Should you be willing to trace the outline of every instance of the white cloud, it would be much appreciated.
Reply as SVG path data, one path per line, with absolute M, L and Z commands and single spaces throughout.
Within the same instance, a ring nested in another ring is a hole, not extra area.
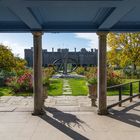
M 97 50 L 98 46 L 98 35 L 97 37 L 96 33 L 75 33 L 75 37 L 78 38 L 80 38 L 85 39 L 89 41 L 88 46 L 90 46 L 86 49 L 96 48 Z
M 14 54 L 14 55 L 18 55 L 19 57 L 24 58 L 24 49 L 25 47 L 16 43 L 14 43 L 7 41 L 2 41 L 1 44 L 2 44 L 9 47 L 11 49 Z

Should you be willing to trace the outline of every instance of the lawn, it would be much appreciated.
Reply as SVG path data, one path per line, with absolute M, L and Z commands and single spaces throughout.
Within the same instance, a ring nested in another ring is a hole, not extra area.
M 129 95 L 130 89 L 130 88 L 129 84 L 128 85 L 124 85 L 122 88 L 122 94 L 125 95 Z M 119 91 L 116 89 L 112 90 L 108 90 L 107 93 L 108 96 L 117 95 L 119 95 Z M 139 83 L 138 82 L 134 83 L 133 84 L 132 89 L 133 87 L 133 93 L 138 93 L 139 89 Z M 124 83 L 129 83 L 135 81 L 138 81 L 140 79 L 124 79 Z
M 0 96 L 12 96 L 13 95 L 12 90 L 11 88 L 7 87 L 0 87 Z
M 86 82 L 86 80 L 82 78 L 78 79 L 69 79 L 69 83 L 71 87 L 72 91 L 72 94 L 73 96 L 86 95 L 88 94 L 88 88 Z
M 67 79 L 70 86 L 72 90 L 72 96 L 87 95 L 88 93 L 88 88 L 86 84 L 86 80 L 84 79 L 78 79 L 70 78 L 72 79 Z M 63 89 L 63 79 L 50 79 L 50 86 L 48 88 L 48 95 L 53 96 L 57 96 L 62 95 Z
M 48 95 L 51 96 L 57 96 L 62 95 L 63 81 L 62 79 L 50 79 L 50 84 L 48 88 Z
M 0 87 L 0 96 L 31 96 L 34 94 L 32 93 L 27 92 L 23 92 L 17 93 L 17 94 L 12 91 L 12 88 L 8 87 Z
M 67 79 L 70 86 L 72 90 L 72 96 L 78 96 L 83 95 L 83 96 L 88 94 L 88 88 L 86 80 L 82 78 L 81 79 L 77 79 L 71 78 L 72 79 Z M 50 79 L 50 86 L 48 88 L 48 95 L 51 96 L 58 96 L 62 95 L 63 89 L 63 79 Z M 9 87 L 0 87 L 0 96 L 11 96 L 15 95 L 16 96 L 31 96 L 33 93 L 24 92 L 18 93 L 17 94 L 13 93 L 11 88 Z M 125 85 L 122 89 L 122 94 L 125 95 L 129 95 L 129 91 L 130 89 L 129 85 Z M 118 95 L 119 93 L 117 89 L 113 89 L 115 90 L 108 90 L 107 93 L 108 96 Z M 138 93 L 138 88 L 139 88 L 138 84 L 140 83 L 136 82 L 138 83 L 133 83 L 133 93 Z M 125 83 L 128 83 L 132 81 L 136 81 L 139 79 L 124 79 Z
M 48 95 L 53 96 L 63 95 L 62 94 L 63 80 L 61 79 L 50 79 L 50 86 L 48 88 Z M 15 94 L 17 93 L 12 92 L 12 89 L 9 87 L 0 87 L 0 96 L 31 96 L 34 94 L 32 93 L 26 92 L 22 92 Z

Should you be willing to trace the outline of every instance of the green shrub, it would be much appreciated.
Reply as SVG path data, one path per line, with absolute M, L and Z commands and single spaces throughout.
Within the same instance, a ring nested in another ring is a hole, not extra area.
M 92 78 L 88 79 L 88 83 L 92 85 L 95 84 L 97 84 L 97 77 Z
M 50 80 L 49 80 L 55 72 L 53 68 L 51 67 L 47 67 L 49 68 L 44 68 L 43 71 L 43 85 L 48 86 L 49 86 L 50 82 Z
M 0 86 L 5 86 L 5 83 L 6 79 L 11 77 L 16 76 L 16 73 L 13 71 L 2 70 L 1 68 L 0 73 Z
M 126 78 L 131 79 L 129 78 L 134 79 L 139 79 L 140 77 L 140 69 L 136 69 L 135 71 L 132 67 L 128 67 L 124 69 L 123 72 Z
M 84 75 L 85 73 L 85 68 L 81 66 L 76 69 L 76 73 L 80 75 Z

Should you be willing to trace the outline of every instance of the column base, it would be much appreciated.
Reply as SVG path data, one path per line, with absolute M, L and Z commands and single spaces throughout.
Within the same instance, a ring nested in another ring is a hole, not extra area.
M 108 113 L 109 115 L 108 110 L 97 110 L 97 114 L 100 115 L 108 115 Z
M 42 110 L 36 110 L 31 114 L 34 116 L 44 115 L 46 113 Z

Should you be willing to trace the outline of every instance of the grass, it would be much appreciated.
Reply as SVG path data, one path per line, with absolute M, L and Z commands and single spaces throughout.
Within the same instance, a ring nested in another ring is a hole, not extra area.
M 48 95 L 53 96 L 57 96 L 62 95 L 63 80 L 61 79 L 50 79 L 50 86 L 48 88 Z M 31 96 L 34 94 L 32 93 L 26 92 L 22 92 L 15 94 L 17 93 L 14 93 L 10 87 L 0 87 L 0 96 Z
M 72 90 L 72 94 L 73 96 L 86 95 L 88 94 L 88 88 L 86 84 L 86 80 L 84 79 L 68 79 L 69 81 L 70 86 Z
M 32 96 L 34 94 L 30 92 L 21 92 L 13 95 L 16 96 L 24 96 L 24 97 L 28 96 Z
M 78 79 L 70 78 L 72 79 L 67 79 L 70 86 L 72 90 L 72 96 L 74 96 L 87 95 L 88 93 L 88 88 L 86 84 L 86 80 L 84 79 Z M 63 89 L 63 79 L 50 79 L 50 85 L 48 89 L 48 95 L 53 96 L 57 96 L 62 95 Z
M 128 85 L 124 85 L 122 88 L 122 94 L 125 95 L 129 95 L 130 91 L 130 88 L 129 83 Z M 115 90 L 108 90 L 107 93 L 108 96 L 119 95 L 119 93 L 118 89 L 113 89 Z M 139 91 L 138 87 L 139 89 L 139 83 L 137 82 L 132 84 L 133 86 L 132 85 L 133 91 L 133 93 L 138 93 Z M 124 79 L 124 83 L 128 83 L 139 80 L 140 79 Z
M 0 96 L 12 96 L 13 94 L 12 89 L 9 87 L 0 87 Z
M 48 88 L 48 95 L 51 96 L 57 96 L 62 95 L 63 81 L 62 79 L 50 79 L 50 86 Z
M 34 94 L 32 93 L 27 92 L 23 92 L 17 93 L 17 94 L 12 91 L 12 88 L 8 87 L 0 87 L 0 96 L 30 96 Z
M 83 78 L 79 79 L 70 78 L 72 79 L 67 79 L 72 90 L 72 96 L 76 96 L 83 95 L 83 96 L 88 94 L 88 88 L 86 82 L 87 81 Z M 48 88 L 48 95 L 51 96 L 58 96 L 62 95 L 63 89 L 63 79 L 50 79 L 50 86 Z M 32 96 L 33 93 L 25 92 L 21 92 L 16 94 L 11 91 L 13 90 L 9 87 L 0 87 L 0 96 Z M 125 95 L 129 95 L 130 89 L 129 85 L 125 85 L 122 89 L 122 94 Z M 115 90 L 108 90 L 107 93 L 108 96 L 118 95 L 119 93 L 117 89 L 113 89 Z M 133 93 L 138 93 L 138 88 L 139 88 L 138 84 L 140 83 L 136 82 L 138 83 L 133 83 Z M 139 79 L 124 79 L 125 83 L 128 83 L 133 81 L 137 81 Z

